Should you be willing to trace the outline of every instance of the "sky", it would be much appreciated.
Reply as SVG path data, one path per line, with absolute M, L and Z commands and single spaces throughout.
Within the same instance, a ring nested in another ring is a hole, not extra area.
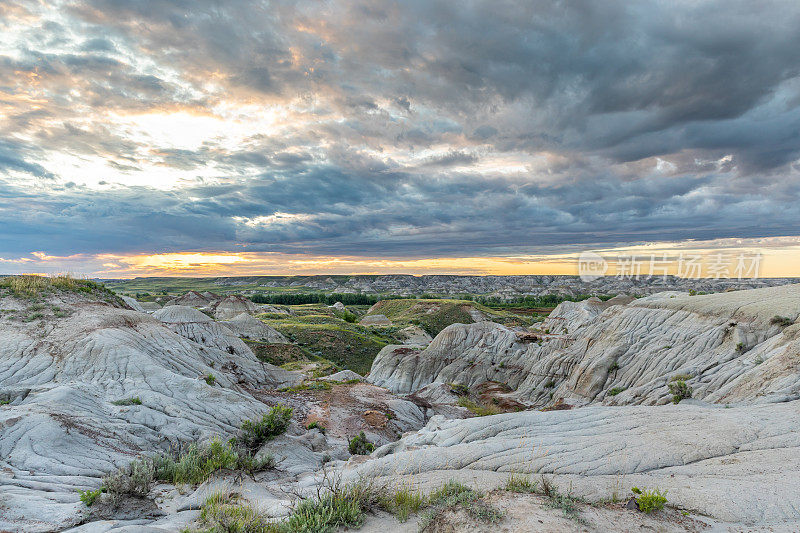
M 609 255 L 654 252 L 675 259 L 683 251 L 711 255 L 762 254 L 762 276 L 795 276 L 800 268 L 800 3 L 793 1 L 421 1 L 53 0 L 5 0 L 0 3 L 0 273 L 67 272 L 93 276 L 354 273 L 415 273 L 528 274 L 577 272 L 576 258 L 586 249 Z

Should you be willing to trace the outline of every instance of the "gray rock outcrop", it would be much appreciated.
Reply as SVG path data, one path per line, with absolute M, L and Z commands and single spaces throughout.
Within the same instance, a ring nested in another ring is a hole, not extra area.
M 165 307 L 153 313 L 153 317 L 161 321 L 166 327 L 188 339 L 203 345 L 219 349 L 228 353 L 253 357 L 253 352 L 228 326 L 217 322 L 199 310 L 186 306 L 174 305 Z
M 490 321 L 467 325 L 455 324 L 444 329 L 422 353 L 388 345 L 376 356 L 368 380 L 398 393 L 411 393 L 435 381 L 460 383 L 472 387 L 490 380 L 510 385 L 519 401 L 540 407 L 561 399 L 575 405 L 602 402 L 614 404 L 663 404 L 671 401 L 670 380 L 678 377 L 688 385 L 694 398 L 717 403 L 784 401 L 800 398 L 800 374 L 796 371 L 800 353 L 800 325 L 792 324 L 800 314 L 800 284 L 778 287 L 696 296 L 680 293 L 662 293 L 630 302 L 565 302 L 556 308 L 541 329 L 526 335 Z
M 373 315 L 369 315 L 362 318 L 359 324 L 365 326 L 391 326 L 392 322 L 385 315 L 379 314 L 375 314 Z
M 230 320 L 243 313 L 252 314 L 262 312 L 260 307 L 245 297 L 236 295 L 231 295 L 213 304 L 212 309 L 214 316 L 217 320 Z
M 639 406 L 616 407 L 594 406 L 568 411 L 541 412 L 533 411 L 459 420 L 432 419 L 425 428 L 375 451 L 372 460 L 345 468 L 346 477 L 378 477 L 401 485 L 413 479 L 415 486 L 430 490 L 453 478 L 486 489 L 502 486 L 511 473 L 556 475 L 556 483 L 575 494 L 593 500 L 630 495 L 631 486 L 667 490 L 670 504 L 740 526 L 773 526 L 788 532 L 800 526 L 800 486 L 795 481 L 800 475 L 800 401 L 725 409 L 684 404 L 657 407 Z
M 2 499 L 0 530 L 44 531 L 61 530 L 80 522 L 87 509 L 75 489 L 96 489 L 102 475 L 144 453 L 165 449 L 171 444 L 202 441 L 216 435 L 229 436 L 244 420 L 258 417 L 269 408 L 240 386 L 277 388 L 299 383 L 297 375 L 258 361 L 249 352 L 217 349 L 223 342 L 208 338 L 202 344 L 176 333 L 153 316 L 86 299 L 82 296 L 69 294 L 48 299 L 48 305 L 57 305 L 66 316 L 48 316 L 27 323 L 0 317 L 0 394 L 9 403 L 0 407 L 0 492 Z M 139 398 L 141 405 L 113 405 L 113 401 Z M 20 303 L 9 296 L 0 300 L 0 309 Z
M 237 336 L 256 341 L 278 344 L 288 344 L 289 340 L 275 329 L 247 313 L 243 313 L 230 320 L 223 323 L 226 326 Z

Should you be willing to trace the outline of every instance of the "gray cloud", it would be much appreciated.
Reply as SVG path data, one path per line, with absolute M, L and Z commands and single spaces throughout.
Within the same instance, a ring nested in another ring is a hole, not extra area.
M 389 2 L 264 2 L 81 0 L 53 20 L 29 24 L 15 54 L 0 57 L 0 104 L 8 111 L 0 129 L 0 161 L 0 254 L 130 252 L 193 250 L 270 251 L 387 256 L 490 255 L 536 251 L 537 247 L 570 243 L 603 244 L 693 238 L 762 237 L 797 234 L 800 143 L 800 7 L 794 2 L 713 1 L 678 3 L 646 2 Z M 301 99 L 303 119 L 276 133 L 255 133 L 237 148 L 212 137 L 195 149 L 161 146 L 109 126 L 103 116 L 151 111 L 189 110 L 213 114 L 218 105 L 288 105 Z M 108 179 L 114 188 L 99 190 L 58 182 L 59 169 L 45 166 L 47 153 L 103 158 L 124 177 L 146 172 L 152 165 L 199 176 L 171 191 L 128 186 L 123 179 Z M 35 16 L 9 2 L 6 25 Z M 42 102 L 35 110 L 17 98 L 26 91 Z M 54 183 L 32 190 L 21 176 Z M 258 221 L 280 213 L 298 216 Z M 510 161 L 520 161 L 513 171 L 501 167 Z

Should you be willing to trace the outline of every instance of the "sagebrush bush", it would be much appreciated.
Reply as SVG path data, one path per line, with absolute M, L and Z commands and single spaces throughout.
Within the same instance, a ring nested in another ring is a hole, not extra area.
M 183 448 L 176 448 L 169 452 L 138 459 L 110 474 L 104 476 L 102 490 L 108 493 L 112 502 L 117 502 L 120 496 L 125 495 L 143 497 L 148 494 L 154 481 L 160 481 L 180 485 L 188 484 L 195 485 L 202 483 L 208 479 L 215 473 L 222 470 L 243 471 L 251 474 L 274 467 L 274 457 L 267 455 L 255 456 L 247 450 L 230 442 L 224 442 L 218 439 L 202 445 L 192 444 Z
M 316 497 L 303 500 L 295 506 L 290 515 L 281 525 L 288 532 L 318 532 L 323 533 L 337 531 L 342 527 L 357 528 L 363 523 L 364 513 L 379 506 L 386 493 L 386 488 L 363 479 L 357 482 L 345 484 L 337 481 L 325 487 L 324 491 Z
M 375 449 L 374 444 L 369 441 L 363 431 L 357 435 L 350 439 L 348 448 L 352 455 L 370 455 Z
M 155 474 L 156 470 L 153 458 L 145 458 L 131 462 L 128 466 L 121 468 L 114 472 L 103 477 L 103 487 L 110 497 L 112 502 L 116 503 L 120 496 L 146 497 L 149 493 L 155 478 Z
M 669 391 L 673 396 L 673 403 L 678 404 L 682 399 L 691 398 L 692 394 L 692 389 L 687 385 L 685 381 L 681 380 L 676 380 L 678 381 L 673 381 L 668 384 Z
M 795 322 L 791 318 L 775 315 L 769 322 L 774 325 L 778 325 L 782 327 L 787 327 L 793 324 Z
M 204 445 L 197 445 L 193 444 L 181 450 L 175 450 L 171 453 L 159 455 L 152 458 L 155 466 L 154 474 L 156 479 L 169 482 L 177 485 L 186 484 L 198 484 L 203 482 L 216 472 L 223 470 L 240 470 L 252 473 L 268 469 L 274 467 L 274 459 L 270 456 L 253 456 L 249 450 L 235 445 L 235 443 L 214 440 Z
M 255 421 L 247 420 L 243 422 L 240 433 L 236 438 L 236 442 L 240 444 L 251 451 L 255 451 L 266 442 L 284 433 L 287 429 L 290 423 L 293 413 L 293 409 L 279 404 L 271 408 L 267 414 L 263 415 L 261 419 Z

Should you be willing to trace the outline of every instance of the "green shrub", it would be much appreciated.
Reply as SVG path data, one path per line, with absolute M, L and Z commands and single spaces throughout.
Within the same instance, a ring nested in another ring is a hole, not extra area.
M 785 328 L 793 324 L 795 321 L 788 317 L 784 317 L 776 315 L 770 320 L 770 324 L 777 325 Z
M 326 488 L 326 492 L 314 498 L 304 500 L 297 504 L 287 519 L 281 524 L 283 531 L 292 532 L 325 533 L 337 531 L 342 527 L 357 528 L 363 521 L 364 513 L 379 505 L 379 501 L 384 495 L 384 489 L 363 480 L 352 484 L 344 484 L 336 483 Z
M 326 433 L 326 429 L 324 425 L 323 425 L 318 421 L 313 421 L 306 426 L 306 429 L 311 430 L 317 428 L 321 433 L 325 434 Z
M 353 323 L 357 322 L 358 318 L 356 314 L 348 310 L 345 310 L 337 314 L 338 317 L 344 320 L 349 323 Z
M 128 466 L 121 468 L 114 472 L 103 477 L 103 482 L 102 486 L 109 495 L 113 501 L 117 501 L 120 496 L 125 495 L 137 497 L 144 497 L 148 495 L 155 477 L 155 462 L 151 457 L 131 462 Z
M 636 500 L 639 510 L 647 514 L 663 509 L 664 506 L 667 501 L 666 495 L 667 491 L 662 492 L 658 489 L 650 490 L 642 490 L 637 487 L 632 487 L 632 492 L 637 495 Z
M 368 440 L 364 432 L 362 432 L 350 439 L 348 448 L 352 455 L 370 455 L 375 449 L 375 445 Z
M 469 389 L 466 385 L 453 383 L 450 383 L 449 388 L 450 386 L 450 392 L 458 396 L 467 396 L 469 393 Z
M 216 472 L 223 470 L 245 471 L 251 474 L 274 467 L 274 458 L 268 455 L 256 456 L 231 442 L 225 442 L 218 439 L 202 445 L 192 444 L 184 448 L 176 448 L 168 452 L 135 460 L 127 466 L 103 477 L 103 488 L 115 498 L 123 494 L 141 497 L 147 495 L 154 481 L 162 481 L 177 485 L 190 484 L 195 485 L 204 482 Z
M 544 385 L 545 388 L 553 388 L 556 386 L 556 382 L 553 380 L 548 380 Z
M 93 491 L 89 490 L 78 490 L 80 495 L 80 499 L 87 507 L 91 507 L 106 489 L 102 488 L 103 487 Z
M 673 403 L 678 404 L 682 399 L 691 398 L 692 394 L 692 389 L 687 385 L 685 381 L 681 380 L 677 380 L 669 383 L 668 386 L 670 392 L 673 396 Z
M 139 397 L 133 397 L 114 401 L 110 402 L 114 405 L 119 406 L 142 405 L 142 402 Z
M 624 387 L 615 387 L 611 389 L 610 389 L 607 394 L 609 396 L 615 396 L 626 390 L 626 388 Z
M 215 376 L 213 374 L 209 374 L 203 378 L 206 383 L 211 386 L 215 385 L 216 380 Z
M 293 409 L 279 404 L 271 408 L 269 413 L 263 415 L 261 419 L 256 421 L 247 420 L 242 423 L 240 435 L 236 437 L 236 442 L 240 444 L 250 451 L 255 451 L 266 442 L 282 434 L 287 430 L 293 414 Z

